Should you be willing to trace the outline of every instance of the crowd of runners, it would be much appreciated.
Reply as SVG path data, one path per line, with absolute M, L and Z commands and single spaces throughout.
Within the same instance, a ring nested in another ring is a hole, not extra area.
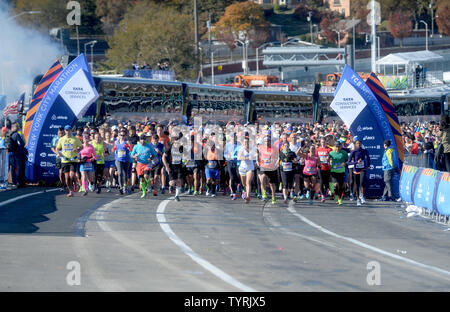
M 285 202 L 306 199 L 311 204 L 316 200 L 333 200 L 340 206 L 345 196 L 356 201 L 358 206 L 365 203 L 363 182 L 366 169 L 371 165 L 369 155 L 358 138 L 352 137 L 343 124 L 336 122 L 324 126 L 307 124 L 270 123 L 250 125 L 239 125 L 232 122 L 223 127 L 189 127 L 187 133 L 180 132 L 175 121 L 166 125 L 154 123 L 118 123 L 113 125 L 105 124 L 97 128 L 88 124 L 83 128 L 74 129 L 70 126 L 58 129 L 58 136 L 53 139 L 52 148 L 57 157 L 56 161 L 60 174 L 60 182 L 71 198 L 77 191 L 86 196 L 90 192 L 117 191 L 124 195 L 139 191 L 142 197 L 168 193 L 175 195 L 174 199 L 179 201 L 182 193 L 215 197 L 219 194 L 229 195 L 233 201 L 241 197 L 247 204 L 251 197 L 269 201 L 275 205 L 280 198 Z

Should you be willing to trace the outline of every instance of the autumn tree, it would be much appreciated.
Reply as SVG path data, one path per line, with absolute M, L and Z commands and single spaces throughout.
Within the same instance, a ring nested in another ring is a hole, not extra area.
M 436 18 L 436 23 L 438 27 L 440 33 L 450 36 L 450 2 L 448 1 L 442 0 L 437 3 Z
M 121 0 L 96 0 L 96 12 L 97 16 L 101 19 L 102 23 L 103 30 L 106 35 L 112 35 L 116 27 L 123 18 L 128 8 L 132 7 L 137 1 Z
M 403 38 L 411 36 L 412 31 L 411 12 L 404 12 L 400 10 L 395 11 L 390 13 L 389 18 L 390 33 L 396 38 L 400 39 L 400 46 L 402 47 L 403 42 Z
M 131 64 L 135 61 L 141 64 L 147 62 L 155 67 L 156 63 L 163 60 L 167 60 L 179 79 L 183 79 L 194 78 L 196 73 L 193 67 L 195 60 L 193 56 L 195 52 L 194 41 L 194 32 L 192 19 L 192 15 L 181 13 L 174 8 L 156 4 L 152 1 L 144 0 L 139 2 L 125 14 L 113 35 L 108 41 L 111 49 L 107 51 L 107 61 L 106 65 L 119 71 L 129 68 Z
M 218 38 L 233 38 L 233 41 L 243 37 L 248 40 L 252 46 L 259 45 L 263 43 L 269 38 L 268 33 L 268 27 L 269 25 L 265 18 L 263 9 L 259 5 L 249 1 L 244 2 L 237 2 L 227 7 L 224 14 L 216 24 L 215 32 Z

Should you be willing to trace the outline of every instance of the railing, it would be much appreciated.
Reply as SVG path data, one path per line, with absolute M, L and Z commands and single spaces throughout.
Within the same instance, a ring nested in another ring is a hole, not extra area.
M 123 76 L 126 77 L 133 77 L 149 79 L 158 80 L 170 81 L 174 81 L 175 79 L 175 75 L 174 71 L 154 70 L 149 69 L 145 70 L 126 70 L 123 72 Z
M 434 154 L 425 153 L 422 153 L 418 154 L 409 154 L 405 155 L 405 159 L 403 164 L 416 167 L 425 168 L 436 169 L 436 165 L 434 161 Z

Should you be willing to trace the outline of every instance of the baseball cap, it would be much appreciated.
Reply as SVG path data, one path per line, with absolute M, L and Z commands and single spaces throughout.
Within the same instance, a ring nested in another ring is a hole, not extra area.
M 67 125 L 63 128 L 66 130 L 70 130 L 73 128 L 69 125 Z

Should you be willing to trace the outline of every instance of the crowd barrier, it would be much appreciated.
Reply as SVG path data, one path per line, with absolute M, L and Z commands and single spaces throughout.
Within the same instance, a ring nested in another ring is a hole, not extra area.
M 0 186 L 5 184 L 8 183 L 9 173 L 9 162 L 7 149 L 3 148 L 0 148 Z
M 149 69 L 147 70 L 124 70 L 123 75 L 125 77 L 132 77 L 150 79 L 156 80 L 171 81 L 175 81 L 175 75 L 174 71 L 157 70 L 153 70 Z
M 424 209 L 426 213 L 431 213 L 440 217 L 443 216 L 446 218 L 450 216 L 450 172 L 443 172 L 427 168 L 423 168 L 404 164 L 402 170 L 400 181 L 400 197 L 405 202 Z
M 404 164 L 417 167 L 424 168 L 429 168 L 436 169 L 432 167 L 434 162 L 430 162 L 430 155 L 425 153 L 420 153 L 422 154 L 409 154 L 405 155 L 404 160 Z

